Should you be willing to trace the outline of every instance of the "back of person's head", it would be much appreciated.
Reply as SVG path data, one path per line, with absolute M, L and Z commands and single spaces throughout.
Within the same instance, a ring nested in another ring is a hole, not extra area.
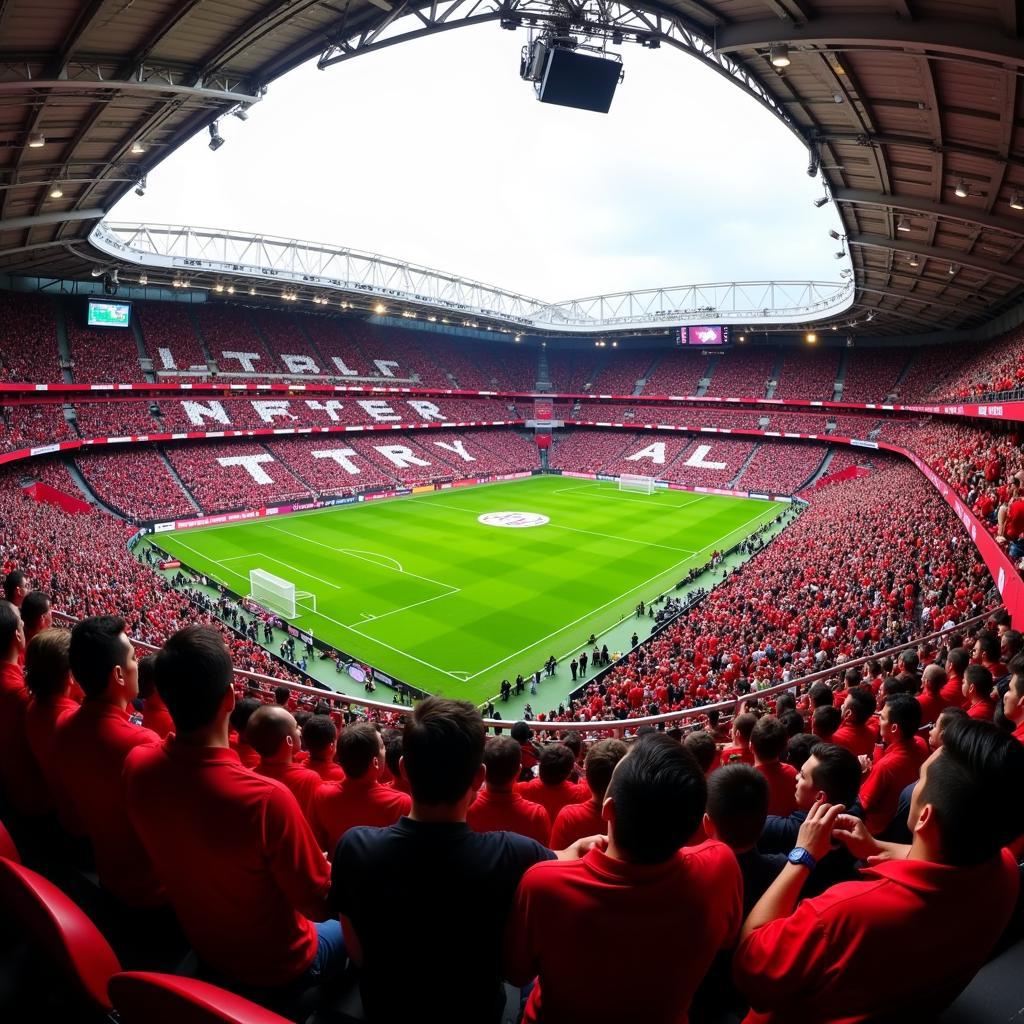
M 862 676 L 860 670 L 855 667 L 850 667 L 844 671 L 844 684 L 846 689 L 850 690 L 859 686 L 862 681 Z
M 811 771 L 811 781 L 815 789 L 824 792 L 829 803 L 842 804 L 849 809 L 857 799 L 862 779 L 860 763 L 857 757 L 850 751 L 836 744 L 828 743 L 817 743 L 810 750 L 808 759 L 813 758 L 814 762 Z
M 951 721 L 944 733 L 942 750 L 932 757 L 922 770 L 922 780 L 915 795 L 911 825 L 916 824 L 913 815 L 927 805 L 931 806 L 939 832 L 941 852 L 945 862 L 957 866 L 971 866 L 987 861 L 1024 832 L 1024 802 L 1019 798 L 1024 786 L 1024 745 L 992 723 L 964 718 Z
M 483 760 L 486 770 L 486 782 L 490 786 L 502 788 L 511 785 L 519 775 L 522 757 L 522 748 L 519 742 L 511 737 L 490 737 L 484 746 Z
M 812 707 L 824 706 L 833 703 L 833 692 L 830 686 L 824 682 L 816 682 L 810 686 L 809 695 Z
M 609 738 L 598 741 L 591 747 L 586 756 L 585 762 L 586 782 L 599 804 L 603 799 L 615 767 L 628 751 L 628 747 L 623 741 Z
M 799 770 L 809 757 L 811 749 L 820 742 L 818 738 L 809 733 L 803 732 L 789 738 L 784 759 L 786 763 Z
M 1007 667 L 1011 677 L 1010 684 L 1019 695 L 1024 696 L 1024 653 L 1020 653 L 1010 660 Z
M 822 741 L 830 740 L 841 724 L 841 710 L 833 706 L 824 706 L 815 709 L 812 721 L 812 733 Z
M 891 725 L 899 727 L 900 737 L 905 740 L 913 737 L 920 726 L 922 713 L 920 703 L 914 698 L 906 694 L 895 694 L 886 699 L 885 706 L 888 712 L 888 719 Z
M 313 758 L 319 759 L 328 754 L 332 745 L 336 742 L 338 735 L 335 724 L 327 714 L 317 714 L 309 717 L 302 727 L 302 733 L 303 745 Z
M 786 731 L 787 737 L 791 738 L 805 732 L 805 728 L 806 724 L 803 715 L 798 711 L 794 709 L 787 709 L 778 716 Z
M 575 759 L 571 750 L 560 742 L 547 744 L 541 748 L 538 757 L 538 774 L 541 781 L 547 785 L 557 785 L 567 780 L 572 771 Z
M 388 729 L 383 734 L 385 749 L 385 764 L 392 777 L 396 780 L 400 778 L 400 762 L 403 755 L 403 748 L 402 733 L 396 729 Z
M 0 656 L 8 654 L 13 648 L 21 623 L 20 614 L 16 606 L 6 600 L 0 602 Z
M 908 674 L 903 674 L 896 676 L 888 676 L 883 679 L 881 690 L 883 698 L 900 694 L 906 695 L 911 693 L 916 683 L 916 676 L 912 676 Z
M 710 770 L 715 761 L 717 746 L 712 735 L 704 730 L 697 730 L 687 734 L 683 739 L 683 744 L 695 758 L 705 774 Z
M 945 665 L 947 673 L 951 672 L 958 677 L 962 679 L 965 670 L 970 661 L 970 654 L 966 648 L 960 647 L 955 647 L 950 650 L 947 656 Z
M 130 644 L 124 636 L 125 624 L 123 619 L 116 616 L 104 615 L 81 619 L 72 629 L 69 658 L 73 676 L 87 697 L 97 697 L 106 691 L 115 667 L 125 667 L 130 653 Z
M 51 607 L 50 597 L 44 592 L 37 589 L 26 594 L 21 606 L 21 615 L 26 631 L 34 632 L 41 628 L 44 619 L 49 615 Z
M 362 778 L 371 767 L 374 759 L 379 757 L 381 752 L 382 738 L 372 725 L 365 723 L 357 723 L 343 728 L 337 740 L 337 759 L 348 778 L 355 779 Z
M 965 671 L 963 679 L 968 686 L 973 688 L 977 696 L 981 699 L 987 699 L 992 691 L 994 683 L 991 671 L 983 665 L 977 664 L 970 664 Z
M 707 784 L 707 815 L 713 825 L 716 838 L 737 851 L 746 851 L 755 845 L 764 827 L 769 803 L 769 786 L 763 774 L 754 767 L 744 764 L 729 764 L 712 773 Z
M 233 700 L 233 667 L 230 654 L 221 634 L 212 628 L 204 626 L 189 626 L 173 634 L 155 656 L 154 667 L 156 687 L 174 723 L 177 734 L 186 734 L 213 723 L 230 692 Z
M 582 738 L 579 732 L 574 731 L 570 731 L 561 736 L 560 741 L 573 752 L 574 760 L 578 760 L 582 752 Z
M 261 705 L 250 717 L 246 727 L 245 739 L 264 759 L 276 756 L 291 736 L 293 741 L 297 731 L 297 725 L 292 714 L 279 705 Z
M 478 710 L 467 702 L 430 696 L 418 704 L 407 723 L 403 738 L 403 757 L 406 774 L 415 801 L 428 805 L 457 804 L 469 792 L 481 767 L 485 736 L 483 720 Z
M 150 699 L 156 690 L 155 663 L 156 654 L 148 654 L 137 660 L 138 672 L 138 680 L 139 696 L 144 699 Z
M 277 705 L 281 706 L 285 706 L 288 704 L 291 694 L 289 687 L 282 685 L 277 685 L 274 690 L 274 700 Z
M 70 682 L 70 666 L 69 657 L 71 632 L 61 628 L 49 628 L 38 633 L 28 644 L 25 657 L 25 685 L 38 701 L 45 703 L 66 693 Z
M 750 737 L 751 746 L 757 759 L 762 762 L 768 762 L 776 760 L 784 753 L 788 740 L 788 736 L 784 725 L 774 715 L 766 715 L 757 720 Z
M 262 706 L 262 702 L 254 697 L 248 696 L 237 701 L 229 716 L 229 726 L 238 733 L 240 737 L 244 735 L 249 719 L 256 710 Z
M 3 587 L 4 601 L 13 602 L 17 591 L 27 586 L 27 575 L 21 570 L 16 569 L 8 572 L 3 581 Z
M 657 734 L 638 741 L 616 767 L 606 795 L 614 803 L 611 829 L 616 847 L 629 862 L 647 864 L 662 863 L 674 854 L 693 835 L 701 821 L 706 802 L 707 788 L 704 775 L 693 756 L 682 746 L 663 735 Z
M 776 699 L 776 714 L 780 719 L 786 711 L 796 711 L 796 697 L 792 694 L 787 692 L 778 695 Z
M 947 682 L 947 674 L 944 668 L 934 663 L 926 666 L 923 672 L 922 679 L 925 691 L 933 695 L 938 695 Z
M 738 715 L 733 719 L 732 726 L 734 734 L 738 739 L 749 742 L 752 733 L 757 722 L 757 716 L 749 712 L 745 712 Z
M 525 744 L 531 740 L 532 732 L 528 723 L 524 721 L 517 721 L 512 727 L 510 731 L 510 736 L 520 744 Z
M 1020 632 L 1013 629 L 1009 629 L 1004 632 L 1000 639 L 1000 658 L 1007 662 L 1024 650 L 1024 635 Z
M 875 699 L 870 691 L 865 688 L 858 688 L 847 695 L 844 707 L 848 709 L 851 720 L 856 725 L 864 725 L 875 711 Z
M 903 650 L 899 656 L 900 674 L 916 674 L 919 664 L 919 659 L 917 653 L 913 649 Z
M 1000 638 L 995 632 L 984 631 L 978 634 L 976 641 L 976 649 L 981 658 L 985 661 L 996 664 L 999 660 L 1000 650 Z

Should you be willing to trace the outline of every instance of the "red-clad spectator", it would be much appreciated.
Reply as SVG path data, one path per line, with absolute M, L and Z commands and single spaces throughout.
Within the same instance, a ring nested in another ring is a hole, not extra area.
M 520 986 L 535 978 L 523 1020 L 553 1024 L 586 1020 L 641 1020 L 648 1024 L 664 1024 L 685 1020 L 690 1002 L 718 950 L 731 947 L 741 921 L 742 882 L 734 856 L 724 844 L 713 842 L 680 850 L 699 823 L 706 798 L 705 779 L 694 759 L 673 739 L 658 735 L 642 739 L 617 766 L 607 793 L 608 848 L 594 847 L 582 860 L 544 863 L 529 869 L 521 881 L 507 927 L 506 976 Z M 639 985 L 598 986 L 593 983 L 599 976 L 644 979 Z M 631 923 L 643 920 L 647 941 L 623 942 Z M 687 920 L 687 928 L 680 933 L 679 919 Z
M 750 736 L 750 746 L 754 755 L 754 766 L 766 779 L 769 789 L 769 799 L 766 814 L 786 817 L 796 809 L 795 801 L 796 769 L 791 765 L 782 763 L 780 759 L 787 749 L 788 735 L 785 728 L 776 716 L 766 715 L 757 721 Z
M 539 761 L 537 745 L 533 742 L 533 733 L 526 721 L 515 722 L 510 731 L 510 736 L 519 743 L 521 748 L 521 761 L 519 781 L 530 781 L 534 776 L 533 770 L 537 765 Z
M 230 715 L 230 729 L 229 740 L 230 748 L 238 754 L 240 762 L 249 769 L 254 770 L 258 767 L 260 759 L 259 753 L 245 740 L 245 733 L 248 722 L 252 715 L 261 705 L 260 701 L 252 697 L 246 697 L 237 701 Z
M 337 755 L 345 777 L 340 781 L 323 784 L 316 791 L 310 815 L 315 834 L 324 849 L 332 856 L 339 841 L 348 829 L 360 825 L 382 827 L 390 826 L 410 812 L 411 800 L 407 795 L 382 784 L 380 779 L 385 767 L 385 748 L 381 733 L 370 724 L 353 724 L 345 727 L 338 738 Z
M 126 634 L 124 620 L 114 616 L 98 616 L 80 620 L 72 630 L 69 658 L 72 674 L 86 696 L 80 708 L 61 721 L 56 731 L 53 762 L 60 793 L 56 797 L 73 805 L 91 841 L 100 884 L 120 902 L 128 907 L 156 907 L 166 903 L 165 893 L 150 860 L 128 816 L 121 779 L 126 758 L 134 748 L 158 746 L 160 739 L 127 710 L 138 695 L 137 664 L 134 647 Z
M 1011 678 L 1003 699 L 1003 714 L 1014 727 L 1013 736 L 1024 744 L 1024 654 L 1018 654 L 1011 661 L 1008 667 L 1011 673 Z
M 262 989 L 316 982 L 329 976 L 345 956 L 340 927 L 328 912 L 328 865 L 291 793 L 282 784 L 245 769 L 228 746 L 229 716 L 234 703 L 232 662 L 222 639 L 209 628 L 189 627 L 171 638 L 156 658 L 157 684 L 175 722 L 175 733 L 158 746 L 134 751 L 125 766 L 125 782 L 129 811 L 191 945 L 203 963 L 236 982 Z M 216 832 L 216 842 L 210 842 L 210 830 L 196 826 L 204 821 Z
M 965 702 L 963 691 L 963 676 L 970 661 L 969 652 L 964 648 L 953 648 L 948 653 L 945 665 L 947 681 L 941 692 L 941 698 L 951 706 L 963 707 Z
M 517 792 L 526 799 L 539 804 L 547 810 L 550 819 L 554 821 L 562 807 L 590 799 L 589 788 L 571 783 L 569 779 L 574 767 L 574 757 L 572 751 L 562 743 L 551 743 L 541 748 L 539 756 L 538 778 L 518 785 Z
M 284 784 L 293 794 L 307 819 L 312 821 L 311 815 L 314 798 L 321 782 L 317 773 L 295 762 L 295 756 L 301 749 L 301 733 L 293 715 L 281 706 L 262 706 L 253 713 L 246 726 L 245 739 L 260 754 L 260 762 L 256 770 L 258 774 L 274 779 Z
M 27 592 L 22 602 L 20 608 L 25 638 L 26 646 L 30 643 L 34 636 L 46 629 L 53 627 L 53 617 L 51 601 L 48 595 L 42 591 L 36 590 Z
M 304 766 L 318 774 L 323 782 L 337 782 L 345 777 L 344 771 L 336 759 L 338 731 L 328 714 L 318 714 L 310 717 L 302 727 L 302 743 L 310 755 Z
M 858 688 L 848 692 L 842 708 L 842 723 L 833 735 L 831 742 L 843 747 L 859 757 L 870 754 L 879 737 L 869 724 L 875 710 L 876 702 L 869 690 Z
M 876 760 L 861 788 L 859 798 L 864 814 L 864 822 L 872 835 L 882 832 L 892 820 L 897 808 L 900 792 L 917 778 L 920 767 L 927 756 L 927 748 L 922 749 L 915 741 L 921 718 L 920 706 L 914 698 L 906 694 L 897 694 L 887 698 L 880 720 L 880 740 L 886 746 L 882 756 Z
M 603 739 L 594 744 L 587 753 L 585 763 L 585 780 L 592 797 L 585 802 L 568 804 L 560 810 L 552 826 L 550 846 L 555 849 L 564 849 L 577 840 L 592 835 L 607 834 L 607 824 L 602 811 L 603 802 L 615 767 L 626 754 L 628 749 L 623 741 L 612 739 Z
M 1024 783 L 1024 750 L 1007 735 L 985 722 L 952 722 L 945 731 L 943 746 L 924 765 L 912 798 L 910 814 L 912 841 L 909 847 L 877 842 L 859 820 L 840 814 L 842 806 L 817 802 L 800 830 L 794 856 L 745 921 L 733 963 L 734 979 L 753 1007 L 746 1024 L 814 1021 L 823 1024 L 876 1019 L 880 1013 L 891 1019 L 934 1020 L 964 988 L 991 953 L 1014 912 L 1021 883 L 1017 864 L 1003 848 L 1024 831 L 1024 804 L 1017 798 Z M 808 872 L 830 849 L 835 837 L 844 842 L 855 857 L 873 861 L 860 880 L 838 884 L 821 895 L 798 902 Z
M 722 752 L 721 761 L 722 765 L 737 762 L 753 765 L 755 760 L 754 754 L 750 747 L 750 739 L 754 728 L 757 722 L 757 718 L 753 713 L 745 712 L 734 717 L 732 728 L 732 745 L 725 747 Z
M 972 661 L 985 667 L 990 673 L 994 680 L 1001 680 L 1006 674 L 1006 666 L 1000 661 L 1001 649 L 1000 637 L 994 632 L 985 630 L 978 634 L 974 647 Z
M 143 701 L 142 718 L 142 725 L 156 733 L 161 738 L 165 738 L 173 729 L 173 722 L 156 688 L 154 673 L 154 655 L 148 655 L 138 660 L 138 675 L 139 697 Z
M 963 682 L 964 707 L 969 717 L 982 720 L 992 721 L 995 710 L 995 702 L 992 697 L 994 681 L 992 671 L 980 664 L 969 664 L 965 670 Z
M 493 737 L 486 742 L 483 754 L 485 781 L 467 812 L 466 823 L 475 832 L 509 831 L 533 839 L 545 846 L 550 846 L 551 820 L 546 809 L 538 803 L 526 799 L 516 791 L 515 782 L 520 775 L 523 747 L 515 738 Z
M 942 696 L 942 692 L 947 683 L 947 675 L 945 669 L 933 663 L 926 666 L 922 674 L 922 691 L 916 698 L 921 707 L 921 719 L 922 725 L 929 725 L 937 721 L 939 715 L 944 708 L 950 706 Z

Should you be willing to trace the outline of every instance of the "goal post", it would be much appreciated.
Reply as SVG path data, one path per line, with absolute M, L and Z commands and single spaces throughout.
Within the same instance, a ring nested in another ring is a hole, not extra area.
M 296 604 L 298 595 L 294 584 L 282 578 L 260 569 L 252 569 L 249 574 L 250 586 L 249 597 L 287 619 L 297 618 Z
M 655 483 L 655 478 L 648 476 L 632 474 L 621 474 L 618 479 L 618 490 L 638 493 L 653 494 Z

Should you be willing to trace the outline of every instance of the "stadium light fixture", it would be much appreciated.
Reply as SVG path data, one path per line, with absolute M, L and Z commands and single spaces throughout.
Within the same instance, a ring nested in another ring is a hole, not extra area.
M 224 286 L 222 282 L 217 282 L 214 287 L 214 290 L 219 293 L 222 293 L 224 290 Z
M 251 296 L 255 296 L 257 290 L 253 287 L 249 287 L 249 295 Z
M 838 232 L 834 229 L 830 229 L 829 232 L 830 237 L 835 240 L 840 240 L 843 236 Z
M 746 340 L 746 336 L 745 334 L 741 334 L 738 337 L 738 341 L 743 344 Z
M 771 64 L 777 68 L 784 68 L 790 66 L 791 63 L 788 46 L 784 44 L 775 44 L 770 47 L 770 52 L 769 52 Z
M 383 315 L 386 311 L 386 307 L 381 303 L 377 303 L 374 308 L 375 313 L 378 315 Z
M 815 199 L 813 203 L 815 207 L 820 209 L 830 201 L 830 196 L 826 195 Z
M 896 230 L 900 232 L 911 232 L 911 224 L 909 218 L 905 215 L 903 215 L 898 218 Z
M 227 288 L 227 292 L 230 294 L 234 294 L 235 290 L 235 289 L 233 285 L 229 285 Z
M 209 126 L 210 141 L 208 145 L 211 151 L 217 151 L 225 142 L 224 138 L 220 135 L 218 122 L 214 121 Z
M 967 198 L 969 194 L 968 186 L 962 178 L 954 188 L 954 194 L 959 198 Z
M 1024 199 L 1019 191 L 1014 190 L 1010 199 L 1009 204 L 1012 209 L 1020 211 L 1024 209 Z
M 140 140 L 134 140 L 130 149 L 130 153 L 137 156 L 145 153 L 145 147 Z
M 613 341 L 612 343 L 612 347 L 617 347 L 617 341 Z
M 144 174 L 137 184 L 134 191 L 137 196 L 142 197 L 145 195 L 147 186 L 147 176 Z
M 34 132 L 29 135 L 27 144 L 29 148 L 42 148 L 46 143 L 45 136 L 40 132 Z
M 64 194 L 59 181 L 55 181 L 51 187 L 49 194 L 49 198 L 56 200 L 62 198 Z
M 809 344 L 813 345 L 817 343 L 818 337 L 815 332 L 807 332 L 805 335 L 805 341 Z
M 138 283 L 142 286 L 146 286 L 148 283 L 148 275 L 144 274 L 139 275 Z
M 951 263 L 948 268 L 948 274 L 953 277 L 958 271 L 958 266 Z
M 847 255 L 844 247 L 843 249 L 835 253 L 834 254 L 834 258 L 838 260 L 843 258 Z
M 919 261 L 916 255 L 911 255 L 908 261 L 911 267 L 916 268 L 919 266 Z

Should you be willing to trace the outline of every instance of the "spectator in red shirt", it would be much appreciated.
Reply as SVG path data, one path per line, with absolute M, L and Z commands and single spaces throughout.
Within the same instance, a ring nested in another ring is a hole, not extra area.
M 864 820 L 869 832 L 874 835 L 883 831 L 893 819 L 902 789 L 917 778 L 921 765 L 928 753 L 914 741 L 920 724 L 920 706 L 914 698 L 906 694 L 897 694 L 887 698 L 880 719 L 880 740 L 886 746 L 882 756 L 874 763 L 860 790 L 859 799 L 864 812 Z
M 245 739 L 260 754 L 260 762 L 256 770 L 260 774 L 281 782 L 294 794 L 299 805 L 308 820 L 312 821 L 311 812 L 313 801 L 321 782 L 317 773 L 294 762 L 294 756 L 301 748 L 301 734 L 297 723 L 292 714 L 280 705 L 266 705 L 257 709 L 250 718 L 246 728 Z
M 735 717 L 732 724 L 732 736 L 733 744 L 724 748 L 721 757 L 721 764 L 725 765 L 734 762 L 739 762 L 754 765 L 754 755 L 750 748 L 750 738 L 758 718 L 750 712 L 743 712 Z
M 175 732 L 157 747 L 134 751 L 125 767 L 128 808 L 186 933 L 202 963 L 249 996 L 273 1004 L 330 975 L 345 959 L 339 922 L 328 918 L 328 865 L 290 791 L 280 783 L 245 769 L 229 746 L 229 718 L 234 702 L 232 661 L 222 638 L 212 629 L 192 625 L 173 635 L 156 657 L 157 685 L 175 723 Z
M 949 706 L 964 707 L 965 700 L 962 689 L 964 672 L 970 663 L 970 653 L 964 648 L 958 647 L 950 650 L 947 656 L 945 667 L 947 675 L 947 682 L 940 694 Z
M 523 875 L 508 924 L 506 943 L 506 974 L 513 983 L 523 985 L 535 977 L 523 1021 L 556 1024 L 586 1020 L 634 1020 L 660 1024 L 685 1020 L 694 993 L 718 951 L 731 945 L 741 920 L 741 878 L 734 856 L 718 841 L 680 850 L 699 823 L 706 796 L 706 780 L 692 756 L 679 744 L 663 734 L 642 738 L 616 767 L 603 806 L 608 826 L 607 848 L 594 847 L 581 861 L 540 863 Z M 645 941 L 623 941 L 636 921 L 644 921 Z M 595 985 L 594 978 L 633 979 L 637 984 Z
M 323 782 L 341 781 L 344 777 L 344 771 L 336 759 L 338 731 L 328 714 L 312 715 L 302 727 L 302 742 L 309 755 L 305 767 L 316 772 Z
M 534 777 L 533 770 L 539 763 L 538 749 L 533 740 L 533 733 L 526 721 L 519 721 L 514 724 L 510 731 L 510 736 L 521 746 L 521 756 L 520 781 L 531 781 Z
M 923 725 L 929 725 L 936 722 L 940 713 L 945 707 L 949 706 L 943 697 L 942 692 L 947 682 L 947 675 L 945 670 L 939 665 L 932 663 L 925 667 L 922 676 L 922 691 L 916 698 L 921 707 L 921 720 Z
M 720 764 L 720 754 L 716 743 L 712 734 L 705 730 L 695 730 L 686 734 L 683 740 L 683 744 L 696 759 L 707 778 Z
M 754 766 L 766 779 L 769 789 L 769 798 L 766 814 L 786 817 L 795 810 L 795 799 L 794 795 L 797 772 L 791 765 L 781 763 L 780 759 L 786 750 L 788 738 L 785 728 L 775 715 L 766 715 L 758 720 L 750 736 L 750 743 L 755 759 Z M 824 710 L 835 710 L 829 707 Z
M 80 708 L 62 720 L 56 731 L 53 756 L 54 775 L 59 787 L 58 802 L 65 800 L 74 806 L 91 841 L 100 884 L 123 905 L 138 908 L 163 906 L 166 901 L 161 883 L 127 813 L 122 778 L 125 759 L 136 746 L 158 746 L 160 739 L 127 711 L 138 694 L 137 665 L 134 647 L 126 634 L 124 620 L 114 616 L 98 616 L 80 620 L 72 630 L 69 657 L 72 673 L 86 696 Z
M 248 722 L 254 712 L 262 706 L 262 702 L 250 695 L 237 702 L 230 715 L 230 734 L 229 738 L 231 749 L 238 753 L 240 761 L 245 767 L 255 770 L 259 764 L 259 755 L 245 739 L 245 733 Z
M 867 755 L 871 753 L 877 740 L 877 734 L 868 724 L 875 710 L 875 698 L 869 690 L 861 688 L 849 692 L 842 709 L 842 724 L 833 735 L 832 742 L 847 749 L 856 756 Z
M 833 742 L 833 737 L 842 723 L 842 713 L 840 707 L 820 707 L 815 709 L 812 716 L 811 733 L 817 740 L 824 743 Z
M 994 683 L 992 672 L 982 664 L 970 664 L 964 674 L 962 690 L 965 701 L 964 707 L 969 717 L 989 721 L 993 720 L 995 705 L 992 695 Z
M 1024 749 L 988 722 L 951 722 L 941 747 L 923 766 L 910 809 L 911 845 L 880 844 L 859 821 L 841 814 L 842 806 L 818 802 L 799 833 L 797 854 L 747 918 L 734 960 L 734 978 L 754 1008 L 746 1024 L 807 1021 L 823 1024 L 877 1019 L 934 1020 L 968 983 L 989 956 L 1013 914 L 1021 883 L 1015 861 L 1003 848 L 1024 831 L 1024 804 L 1018 798 L 1024 783 Z M 829 849 L 834 837 L 844 842 L 855 857 L 870 860 L 861 880 L 847 882 L 796 905 L 809 870 Z
M 999 636 L 995 632 L 984 631 L 978 634 L 973 651 L 972 661 L 985 667 L 991 674 L 993 680 L 1000 680 L 1006 673 L 1006 667 L 1000 660 L 1001 644 Z
M 526 799 L 517 791 L 514 784 L 520 773 L 522 750 L 521 744 L 511 737 L 493 737 L 488 740 L 484 748 L 485 783 L 478 792 L 474 801 L 467 811 L 466 823 L 475 832 L 509 831 L 528 837 L 546 846 L 550 846 L 551 822 L 548 812 L 542 805 Z
M 25 633 L 26 645 L 40 632 L 53 626 L 53 617 L 51 603 L 49 597 L 45 592 L 38 590 L 28 592 L 25 597 L 20 609 Z
M 153 731 L 161 738 L 165 738 L 173 729 L 173 722 L 156 688 L 154 670 L 154 655 L 148 655 L 138 660 L 138 674 L 139 696 L 144 702 L 142 713 L 142 724 Z
M 574 766 L 574 758 L 571 750 L 562 743 L 550 743 L 541 748 L 539 759 L 538 778 L 518 785 L 516 790 L 525 798 L 541 805 L 547 810 L 552 822 L 557 816 L 559 811 L 566 805 L 583 801 L 589 798 L 589 791 L 568 781 Z
M 559 812 L 552 827 L 550 845 L 553 849 L 564 849 L 580 838 L 606 833 L 607 826 L 602 814 L 602 807 L 607 789 L 616 765 L 626 755 L 628 747 L 621 740 L 605 739 L 597 742 L 588 751 L 585 762 L 585 778 L 592 797 L 584 802 L 565 805 Z
M 315 834 L 325 850 L 332 854 L 341 838 L 349 828 L 361 825 L 380 827 L 390 826 L 411 810 L 411 800 L 409 796 L 381 783 L 380 779 L 385 766 L 385 752 L 382 734 L 369 723 L 346 725 L 338 740 L 338 755 L 345 777 L 340 781 L 320 785 L 315 794 L 310 815 Z
M 1024 654 L 1017 654 L 1010 662 L 1008 668 L 1011 674 L 1009 685 L 1003 699 L 1003 713 L 1006 718 L 1014 727 L 1013 736 L 1024 744 Z

